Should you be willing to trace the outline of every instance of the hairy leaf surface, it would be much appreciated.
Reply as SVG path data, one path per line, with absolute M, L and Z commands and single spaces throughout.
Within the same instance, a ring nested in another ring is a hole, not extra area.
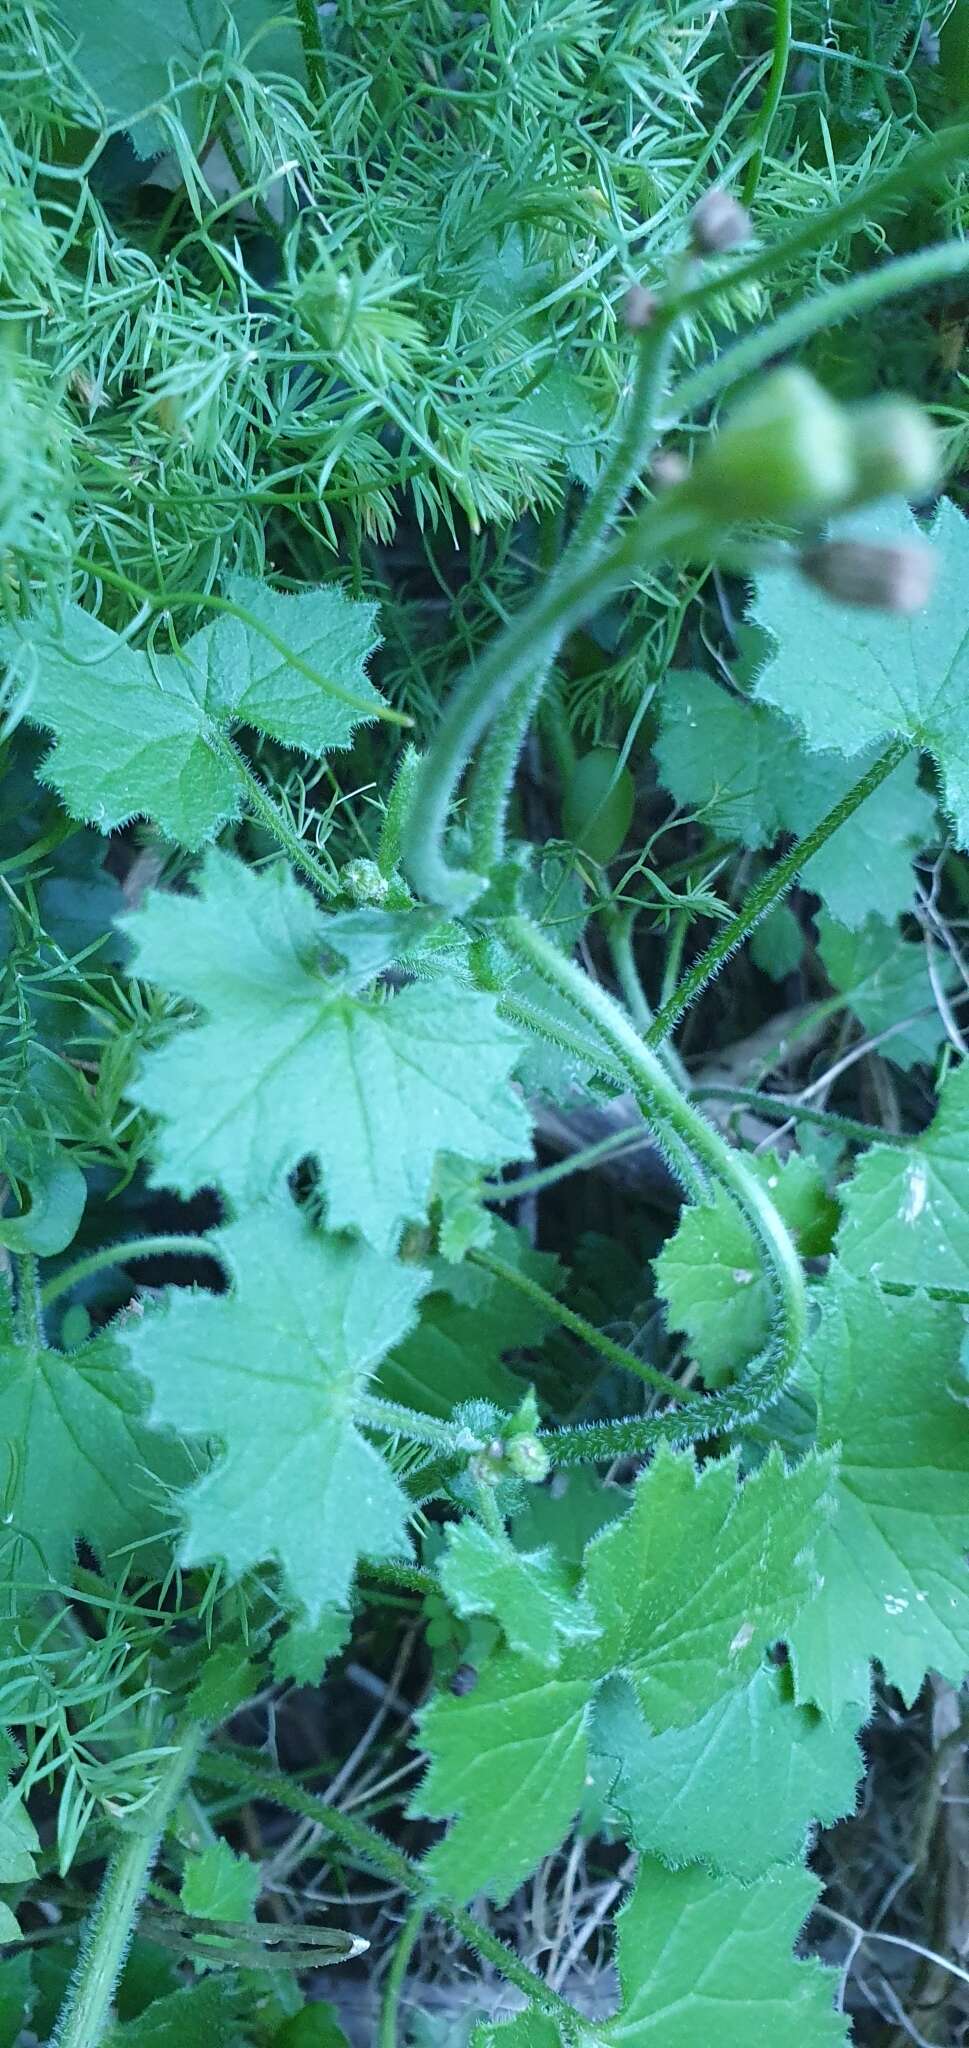
M 383 1354 L 411 1323 L 426 1277 L 416 1268 L 387 1260 L 364 1244 L 314 1232 L 291 1204 L 253 1211 L 218 1233 L 215 1244 L 235 1277 L 232 1293 L 219 1297 L 176 1290 L 127 1335 L 130 1357 L 154 1386 L 154 1417 L 187 1434 L 219 1437 L 225 1452 L 186 1497 L 187 1527 L 183 1555 L 190 1563 L 222 1558 L 234 1576 L 269 1558 L 277 1558 L 293 1599 L 315 1625 L 328 1605 L 344 1605 L 359 1554 L 379 1558 L 407 1552 L 407 1501 L 382 1456 L 354 1425 L 354 1400 Z
M 45 618 L 0 636 L 0 651 L 32 674 L 29 717 L 55 734 L 55 744 L 41 771 L 73 815 L 107 833 L 138 815 L 153 817 L 168 836 L 193 850 L 243 811 L 244 782 L 227 736 L 240 724 L 315 756 L 348 745 L 355 728 L 380 702 L 364 671 L 376 641 L 374 606 L 351 600 L 335 585 L 288 597 L 250 579 L 236 577 L 227 591 L 322 678 L 314 683 L 254 628 L 224 614 L 187 641 L 179 656 L 158 648 L 141 652 L 76 604 L 65 608 L 59 631 Z
M 618 1918 L 619 2011 L 605 2022 L 580 2022 L 575 2040 L 585 2048 L 698 2048 L 699 2041 L 716 2041 L 718 2048 L 769 2048 L 780 2039 L 794 2039 L 800 2048 L 842 2048 L 847 2040 L 847 2021 L 834 2011 L 835 1975 L 817 1962 L 793 1959 L 790 1949 L 818 1894 L 815 1880 L 803 1870 L 783 1870 L 748 1886 L 715 1876 L 697 1866 L 675 1872 L 647 1858 L 641 1866 L 634 1891 Z M 533 2011 L 505 2026 L 482 2025 L 472 2037 L 472 2048 L 565 2048 L 557 2023 Z
M 929 603 L 907 621 L 892 613 L 838 605 L 785 569 L 760 572 L 752 617 L 769 632 L 776 647 L 757 684 L 755 696 L 797 720 L 811 747 L 853 756 L 856 777 L 863 772 L 862 754 L 868 746 L 884 747 L 895 734 L 932 754 L 939 769 L 944 802 L 961 846 L 969 843 L 969 744 L 965 716 L 969 661 L 964 599 L 969 558 L 969 525 L 952 502 L 943 499 L 929 535 L 938 560 L 938 580 Z M 920 529 L 907 507 L 893 500 L 835 525 L 833 535 L 893 544 L 921 539 Z
M 392 1249 L 404 1224 L 424 1217 L 436 1156 L 444 1150 L 492 1164 L 516 1158 L 528 1150 L 528 1115 L 507 1082 L 520 1050 L 515 1033 L 498 1019 L 494 998 L 457 987 L 410 985 L 391 998 L 356 993 L 354 918 L 328 920 L 282 865 L 257 873 L 215 849 L 207 855 L 198 896 L 155 896 L 126 926 L 138 943 L 138 971 L 158 985 L 201 1006 L 207 1019 L 147 1057 L 134 1095 L 161 1118 L 156 1179 L 186 1194 L 213 1183 L 242 1205 L 262 1201 L 308 1155 L 319 1159 L 333 1229 L 356 1228 L 381 1249 Z M 351 964 L 336 973 L 323 959 L 326 948 L 342 951 Z M 371 940 L 365 939 L 363 975 L 374 973 Z
M 969 1662 L 969 1388 L 959 1355 L 964 1319 L 952 1304 L 884 1296 L 868 1281 L 854 1280 L 835 1267 L 821 1293 L 821 1322 L 809 1348 L 804 1376 L 816 1395 L 819 1446 L 838 1446 L 836 1516 L 819 1534 L 817 1559 L 822 1584 L 815 1600 L 795 1618 L 789 1632 L 799 1695 L 837 1718 L 849 1702 L 865 1708 L 870 1694 L 869 1658 L 876 1658 L 909 1703 L 914 1699 L 930 1667 L 959 1683 Z
M 833 1726 L 816 1709 L 795 1704 L 788 1671 L 767 1665 L 757 1671 L 747 1687 L 727 1694 L 692 1726 L 651 1733 L 626 1686 L 607 1686 L 597 1704 L 592 1741 L 593 1752 L 618 1764 L 609 1799 L 625 1823 L 634 1846 L 675 1866 L 694 1861 L 748 1882 L 779 1863 L 796 1861 L 803 1853 L 808 1830 L 816 1822 L 828 1824 L 852 1810 L 864 1761 L 854 1736 L 859 1714 L 849 1709 Z

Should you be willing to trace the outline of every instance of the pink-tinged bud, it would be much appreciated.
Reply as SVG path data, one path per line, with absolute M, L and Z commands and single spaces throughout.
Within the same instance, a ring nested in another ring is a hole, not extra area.
M 917 542 L 894 545 L 877 545 L 858 541 L 846 540 L 823 543 L 804 552 L 799 558 L 800 573 L 835 601 L 907 616 L 921 610 L 929 600 L 935 579 L 938 562 L 931 547 Z
M 691 233 L 694 249 L 702 255 L 723 253 L 750 240 L 753 234 L 751 219 L 746 209 L 725 190 L 713 186 L 701 198 L 693 210 L 691 217 Z
M 656 294 L 643 286 L 635 284 L 630 287 L 625 296 L 622 311 L 625 326 L 632 332 L 643 331 L 651 325 L 655 317 L 659 302 Z
M 650 464 L 650 477 L 657 489 L 668 490 L 684 482 L 689 474 L 689 465 L 683 455 L 673 450 L 660 450 L 653 457 Z

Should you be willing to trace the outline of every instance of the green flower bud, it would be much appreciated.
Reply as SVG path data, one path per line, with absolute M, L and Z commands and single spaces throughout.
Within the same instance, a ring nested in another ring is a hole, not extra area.
M 940 441 L 926 413 L 918 404 L 905 398 L 883 397 L 851 408 L 849 414 L 856 479 L 853 501 L 857 503 L 895 493 L 917 501 L 931 495 L 939 481 L 942 467 Z
M 747 399 L 741 402 L 700 457 L 683 491 L 684 502 L 693 503 L 723 521 L 766 519 L 779 522 L 819 517 L 841 508 L 851 496 L 855 483 L 852 427 L 847 412 L 830 398 L 809 374 L 795 367 L 772 372 Z
M 376 862 L 367 858 L 359 857 L 346 862 L 340 873 L 340 882 L 343 890 L 355 904 L 368 907 L 385 905 L 391 886 L 389 878 L 384 875 Z
M 543 1444 L 535 1435 L 521 1434 L 510 1438 L 505 1444 L 505 1464 L 510 1474 L 530 1484 L 537 1484 L 544 1480 L 550 1468 L 550 1457 Z

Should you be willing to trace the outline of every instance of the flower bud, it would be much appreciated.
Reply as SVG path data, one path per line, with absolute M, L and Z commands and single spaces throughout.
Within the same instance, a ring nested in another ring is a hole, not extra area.
M 856 478 L 855 503 L 897 493 L 916 501 L 929 496 L 938 484 L 942 466 L 939 439 L 923 408 L 909 399 L 885 396 L 849 409 Z
M 747 210 L 727 192 L 718 187 L 711 187 L 704 194 L 694 208 L 691 217 L 691 235 L 694 248 L 699 255 L 722 253 L 750 240 L 752 236 L 752 223 Z
M 536 1435 L 525 1433 L 508 1438 L 505 1447 L 505 1463 L 510 1474 L 530 1484 L 537 1484 L 544 1480 L 550 1468 L 550 1457 L 544 1445 Z
M 342 888 L 355 904 L 367 907 L 385 905 L 390 889 L 390 881 L 383 874 L 375 861 L 364 857 L 356 857 L 346 863 L 339 874 Z
M 624 324 L 630 331 L 637 332 L 648 328 L 654 320 L 659 302 L 655 293 L 638 284 L 633 284 L 626 293 L 622 309 Z
M 779 522 L 821 517 L 842 507 L 850 497 L 855 483 L 851 425 L 847 413 L 803 370 L 791 367 L 772 372 L 735 410 L 700 457 L 683 489 L 684 499 L 724 521 L 765 519 Z
M 835 601 L 905 615 L 920 611 L 929 599 L 938 567 L 933 549 L 919 542 L 885 546 L 847 540 L 824 543 L 805 551 L 799 558 L 800 573 Z

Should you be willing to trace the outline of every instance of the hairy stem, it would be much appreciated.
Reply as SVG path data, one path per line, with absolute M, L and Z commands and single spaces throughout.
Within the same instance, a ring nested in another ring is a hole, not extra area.
M 773 866 L 752 890 L 734 918 L 722 928 L 708 948 L 681 979 L 672 994 L 661 1007 L 645 1035 L 644 1045 L 655 1050 L 669 1035 L 682 1015 L 747 937 L 783 897 L 812 856 L 892 773 L 910 750 L 907 740 L 895 739 L 869 769 L 808 835 L 798 842 L 784 858 Z
M 283 1775 L 266 1768 L 262 1760 L 222 1750 L 205 1755 L 204 1774 L 217 1783 L 241 1790 L 249 1799 L 262 1799 L 311 1819 L 343 1845 L 365 1867 L 389 1880 L 425 1906 L 426 1911 L 452 1927 L 472 1949 L 493 1965 L 545 2014 L 567 2028 L 571 2039 L 576 2022 L 575 2009 L 468 1912 L 438 1897 L 413 1861 L 378 1832 L 352 1816 L 329 1806 L 326 1800 Z
M 521 1292 L 543 1309 L 553 1323 L 569 1331 L 610 1363 L 635 1376 L 673 1400 L 694 1400 L 704 1398 L 692 1390 L 679 1388 L 668 1376 L 613 1340 L 582 1316 L 568 1308 L 528 1275 L 485 1250 L 473 1250 L 468 1253 L 469 1261 Z
M 108 2028 L 115 1989 L 131 1940 L 137 1915 L 157 1855 L 167 1820 L 175 1807 L 195 1766 L 205 1737 L 202 1727 L 192 1722 L 181 1735 L 161 1773 L 155 1790 L 142 1813 L 130 1825 L 123 1841 L 108 1864 L 81 1959 L 68 1989 L 52 2040 L 52 2048 L 97 2048 Z
M 759 1245 L 772 1305 L 772 1328 L 767 1346 L 749 1365 L 739 1388 L 729 1398 L 746 1410 L 753 1401 L 758 1409 L 783 1386 L 803 1343 L 806 1326 L 806 1295 L 799 1261 L 792 1242 L 765 1190 L 699 1110 L 683 1096 L 657 1055 L 610 996 L 553 946 L 529 920 L 521 916 L 509 919 L 504 929 L 509 945 L 585 1018 L 616 1060 L 661 1145 L 670 1134 L 701 1175 L 708 1175 L 735 1203 Z M 647 1417 L 647 1426 L 668 1437 L 690 1434 L 692 1413 L 684 1431 L 683 1418 Z M 670 1150 L 671 1163 L 676 1171 L 676 1150 Z
M 817 1109 L 809 1105 L 801 1105 L 796 1098 L 786 1098 L 755 1089 L 714 1083 L 697 1086 L 693 1096 L 697 1101 L 722 1100 L 759 1110 L 784 1122 L 805 1122 L 842 1136 L 846 1141 L 868 1145 L 878 1143 L 903 1148 L 911 1143 L 911 1138 L 902 1133 L 891 1132 L 832 1111 Z
M 294 865 L 301 870 L 323 895 L 332 896 L 337 893 L 337 885 L 321 862 L 314 856 L 291 824 L 282 807 L 278 805 L 249 765 L 238 746 L 228 735 L 213 732 L 209 734 L 209 744 L 232 769 L 243 785 L 249 809 L 287 854 Z
M 716 396 L 776 356 L 795 348 L 817 333 L 869 312 L 889 300 L 963 274 L 969 269 L 969 241 L 952 240 L 879 264 L 870 271 L 797 302 L 682 380 L 673 391 L 664 427 L 708 404 Z
M 296 13 L 307 75 L 307 81 L 311 99 L 318 110 L 324 106 L 328 91 L 328 82 L 326 58 L 323 46 L 319 18 L 315 0 L 296 0 Z
M 481 1447 L 475 1440 L 453 1424 L 376 1395 L 362 1393 L 354 1398 L 354 1413 L 357 1420 L 368 1427 L 403 1436 L 412 1441 L 419 1442 L 454 1453 L 469 1452 Z
M 657 308 L 651 324 L 638 335 L 632 388 L 615 438 L 595 488 L 588 499 L 552 578 L 556 587 L 565 588 L 599 558 L 618 510 L 646 463 L 656 438 L 656 418 L 667 380 L 676 322 L 677 295 L 674 288 L 665 304 Z M 468 809 L 473 868 L 487 875 L 503 857 L 508 804 L 519 755 L 558 650 L 559 640 L 518 682 L 495 721 L 481 754 L 470 793 Z
M 46 1306 L 60 1298 L 86 1279 L 111 1266 L 123 1266 L 141 1259 L 162 1256 L 193 1257 L 219 1261 L 220 1255 L 216 1245 L 201 1237 L 181 1234 L 158 1234 L 102 1247 L 84 1256 L 57 1274 L 43 1286 L 40 1297 L 42 1306 Z
M 525 607 L 486 648 L 449 697 L 432 743 L 420 766 L 412 809 L 404 835 L 405 868 L 416 893 L 457 915 L 468 908 L 485 886 L 482 875 L 451 868 L 444 857 L 444 839 L 454 795 L 478 739 L 512 696 L 523 679 L 548 666 L 568 631 L 628 580 L 636 567 L 701 534 L 694 515 L 659 503 L 652 505 L 607 547 L 566 577 L 558 570 Z
M 731 290 L 763 281 L 795 264 L 801 256 L 838 239 L 861 222 L 876 220 L 894 204 L 936 181 L 948 167 L 963 164 L 969 151 L 969 121 L 942 128 L 938 135 L 912 149 L 900 162 L 876 180 L 860 180 L 848 198 L 808 218 L 801 225 L 766 248 L 756 251 L 729 271 Z M 711 294 L 709 280 L 684 293 L 680 310 L 687 317 L 706 310 Z M 725 280 L 718 280 L 721 291 Z
M 13 1254 L 13 1262 L 16 1284 L 14 1315 L 14 1330 L 17 1344 L 36 1349 L 44 1345 L 44 1333 L 42 1315 L 43 1298 L 39 1291 L 36 1257 L 31 1253 Z
M 756 194 L 770 133 L 783 91 L 789 58 L 792 28 L 792 0 L 775 0 L 774 38 L 771 70 L 756 124 L 754 152 L 748 165 L 742 192 L 743 203 L 750 207 Z

